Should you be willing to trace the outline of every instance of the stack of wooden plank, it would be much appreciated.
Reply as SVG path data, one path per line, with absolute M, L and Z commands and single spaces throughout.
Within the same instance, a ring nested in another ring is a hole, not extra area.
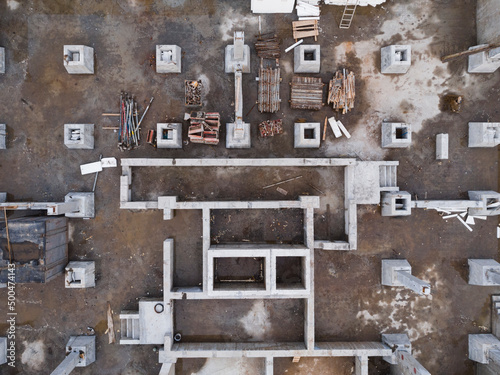
M 259 123 L 259 128 L 260 136 L 263 137 L 271 137 L 278 134 L 282 134 L 283 132 L 282 119 L 277 119 L 279 120 L 271 120 L 265 121 L 260 124 Z
M 341 71 L 337 71 L 329 84 L 328 104 L 332 104 L 334 110 L 342 110 L 343 115 L 344 114 L 354 108 L 355 94 L 355 74 L 344 69 Z
M 275 69 L 261 67 L 259 73 L 258 100 L 258 108 L 261 113 L 263 112 L 274 113 L 280 110 L 280 105 L 281 101 L 280 96 L 280 68 L 278 67 Z
M 200 143 L 217 145 L 219 143 L 220 121 L 220 114 L 216 112 L 192 112 L 190 115 L 190 124 L 188 134 L 190 141 L 194 143 Z
M 293 37 L 296 42 L 300 39 L 308 37 L 314 37 L 315 41 L 317 41 L 317 36 L 319 35 L 318 22 L 317 20 L 304 20 L 300 21 L 292 21 L 293 31 Z
M 290 102 L 291 108 L 298 109 L 320 110 L 323 105 L 323 84 L 320 78 L 310 77 L 294 76 L 291 85 L 291 98 Z
M 259 35 L 257 42 L 256 41 L 255 46 L 257 53 L 258 57 L 265 59 L 279 59 L 281 55 L 280 48 L 280 44 L 276 35 L 269 38 L 263 38 L 264 35 L 270 35 L 268 34 Z

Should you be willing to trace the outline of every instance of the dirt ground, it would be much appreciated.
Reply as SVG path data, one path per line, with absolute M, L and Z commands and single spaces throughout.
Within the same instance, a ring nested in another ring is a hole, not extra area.
M 8 191 L 10 201 L 61 201 L 69 191 L 91 191 L 95 176 L 80 176 L 79 165 L 106 157 L 354 157 L 363 160 L 399 160 L 398 186 L 418 198 L 466 199 L 468 190 L 498 190 L 498 150 L 467 148 L 468 121 L 500 121 L 500 75 L 467 75 L 465 59 L 442 64 L 439 56 L 465 49 L 475 44 L 475 0 L 391 0 L 379 7 L 358 8 L 350 30 L 338 29 L 342 7 L 323 6 L 320 23 L 321 77 L 326 84 L 336 69 L 346 67 L 356 73 L 356 107 L 351 113 L 339 116 L 353 136 L 336 140 L 330 132 L 319 149 L 293 149 L 293 123 L 300 118 L 314 123 L 336 114 L 328 106 L 317 112 L 291 110 L 288 104 L 293 66 L 293 53 L 282 55 L 281 111 L 276 114 L 260 114 L 254 104 L 257 98 L 257 59 L 253 45 L 258 31 L 258 18 L 250 13 L 250 0 L 106 0 L 84 1 L 44 0 L 7 0 L 0 3 L 0 45 L 6 48 L 6 73 L 0 77 L 1 123 L 7 124 L 9 149 L 0 151 L 0 191 Z M 437 213 L 417 210 L 405 218 L 381 218 L 379 206 L 358 207 L 359 250 L 350 253 L 315 251 L 315 320 L 317 341 L 380 340 L 380 333 L 408 333 L 415 355 L 432 374 L 473 374 L 473 363 L 467 359 L 467 334 L 490 331 L 490 294 L 500 292 L 500 288 L 471 287 L 467 283 L 467 258 L 498 258 L 497 217 L 478 222 L 471 234 L 457 220 L 445 221 Z M 119 327 L 118 312 L 137 309 L 139 297 L 162 297 L 162 246 L 165 238 L 174 238 L 176 253 L 175 285 L 198 285 L 201 279 L 201 213 L 181 211 L 172 221 L 163 221 L 161 211 L 133 212 L 119 209 L 119 168 L 103 170 L 97 181 L 95 220 L 70 220 L 69 260 L 96 260 L 98 281 L 95 289 L 65 289 L 62 276 L 46 284 L 17 285 L 17 368 L 0 367 L 0 374 L 49 374 L 62 360 L 69 335 L 87 334 L 87 327 L 93 327 L 97 335 L 97 361 L 89 367 L 75 370 L 75 374 L 124 375 L 159 373 L 158 356 L 153 347 L 109 345 L 105 334 L 107 301 L 115 312 L 115 327 Z M 223 124 L 234 121 L 234 77 L 224 73 L 224 47 L 231 43 L 233 30 L 245 30 L 246 43 L 252 47 L 252 73 L 244 75 L 244 120 L 252 124 L 252 149 L 226 150 L 224 126 L 219 146 L 184 144 L 182 150 L 157 150 L 145 144 L 135 151 L 121 152 L 117 147 L 117 134 L 101 127 L 118 125 L 116 119 L 101 117 L 102 112 L 117 112 L 120 91 L 135 94 L 142 113 L 151 96 L 155 97 L 141 134 L 167 119 L 182 122 L 185 110 L 183 80 L 202 78 L 205 88 L 203 109 L 220 112 Z M 138 172 L 134 193 L 145 200 L 170 190 L 187 199 L 209 199 L 214 196 L 235 199 L 283 199 L 275 189 L 263 195 L 262 186 L 303 173 L 305 178 L 282 185 L 292 200 L 301 194 L 318 194 L 311 185 L 324 192 L 316 220 L 316 237 L 342 236 L 343 182 L 337 171 L 301 170 L 262 171 L 260 175 L 237 171 L 220 171 L 212 174 L 178 170 L 175 178 L 153 169 Z M 178 301 L 176 308 L 176 325 L 189 340 L 301 340 L 303 322 L 302 301 L 238 301 Z M 247 240 L 293 243 L 299 236 L 301 217 L 285 212 L 265 217 L 221 211 L 212 224 L 213 243 Z M 390 289 L 380 285 L 380 261 L 385 258 L 406 258 L 413 267 L 413 274 L 432 283 L 432 296 L 422 297 L 401 289 Z M 275 375 L 352 374 L 352 358 L 302 358 L 298 365 L 286 358 L 275 361 Z M 215 374 L 232 365 L 231 374 L 262 374 L 263 362 L 210 360 L 179 360 L 177 374 Z M 396 43 L 412 45 L 412 67 L 407 75 L 389 77 L 380 74 L 380 47 Z M 63 67 L 63 44 L 84 44 L 95 48 L 95 75 L 68 75 Z M 411 123 L 414 131 L 412 148 L 386 151 L 380 147 L 380 125 L 384 119 Z M 183 50 L 182 74 L 160 76 L 149 63 L 157 44 L 178 44 Z M 95 123 L 95 150 L 70 150 L 63 146 L 63 123 Z M 262 15 L 263 32 L 274 31 L 282 41 L 282 50 L 293 43 L 290 23 L 296 15 Z M 285 133 L 266 140 L 257 136 L 257 124 L 263 120 L 283 118 Z M 440 107 L 441 96 L 451 91 L 466 95 L 461 114 L 445 113 Z M 450 134 L 450 158 L 445 161 L 435 161 L 435 136 L 441 132 Z M 0 289 L 0 332 L 6 332 L 7 296 L 5 289 Z M 388 368 L 381 359 L 370 360 L 370 374 L 387 374 Z M 291 230 L 277 227 L 288 219 Z

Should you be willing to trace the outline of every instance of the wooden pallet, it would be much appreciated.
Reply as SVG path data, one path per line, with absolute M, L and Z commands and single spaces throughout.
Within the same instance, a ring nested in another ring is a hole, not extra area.
M 323 105 L 323 87 L 324 85 L 321 78 L 308 77 L 294 76 L 291 85 L 291 95 L 290 106 L 294 109 L 301 109 L 320 110 Z
M 300 39 L 308 37 L 314 37 L 316 42 L 319 34 L 318 24 L 318 20 L 304 20 L 300 21 L 292 21 L 293 31 L 293 37 L 296 43 Z

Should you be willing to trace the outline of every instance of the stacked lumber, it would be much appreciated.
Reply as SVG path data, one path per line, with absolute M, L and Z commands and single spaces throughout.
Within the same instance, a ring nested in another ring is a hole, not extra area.
M 190 141 L 194 143 L 200 143 L 217 145 L 219 143 L 220 121 L 220 114 L 216 112 L 192 112 L 190 115 L 190 124 L 188 134 Z
M 272 36 L 273 37 L 263 39 L 262 37 L 263 35 L 260 35 L 255 45 L 258 57 L 262 59 L 279 59 L 281 55 L 280 48 L 280 44 L 278 40 L 276 35 Z M 269 34 L 264 34 L 265 36 Z
M 300 39 L 308 37 L 314 37 L 315 41 L 317 41 L 317 37 L 319 34 L 318 24 L 318 20 L 308 20 L 294 21 L 292 22 L 293 30 L 293 37 L 296 43 Z
M 272 69 L 274 68 L 264 68 L 260 67 L 259 73 L 258 100 L 258 108 L 260 112 L 274 113 L 280 110 L 280 105 L 281 101 L 280 96 L 280 68 Z
M 259 128 L 260 136 L 263 137 L 271 137 L 278 134 L 282 134 L 283 132 L 282 119 L 277 119 L 279 120 L 271 120 L 265 121 L 260 124 L 259 123 Z
M 313 1 L 297 0 L 296 11 L 297 9 L 297 16 L 299 17 L 299 21 L 304 20 L 319 20 L 320 16 L 320 8 L 317 1 Z
M 355 94 L 355 74 L 344 69 L 341 71 L 337 71 L 329 84 L 328 104 L 332 104 L 334 110 L 342 110 L 343 115 L 344 114 L 354 108 Z
M 320 110 L 323 105 L 323 83 L 320 78 L 310 77 L 294 76 L 291 85 L 291 94 L 290 107 L 296 109 L 301 109 Z

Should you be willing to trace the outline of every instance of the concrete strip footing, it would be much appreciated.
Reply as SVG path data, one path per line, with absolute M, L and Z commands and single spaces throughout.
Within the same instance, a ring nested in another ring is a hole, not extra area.
M 356 357 L 355 358 L 355 375 L 369 375 L 368 368 L 368 357 L 366 356 L 358 356 Z
M 412 139 L 412 135 L 411 124 L 399 123 L 384 122 L 382 125 L 382 133 L 381 137 L 382 141 L 381 148 L 406 148 L 411 146 Z
M 5 62 L 5 49 L 4 47 L 0 47 L 0 74 L 5 74 L 6 67 Z
M 321 130 L 320 123 L 295 123 L 294 128 L 294 148 L 319 148 L 321 141 Z
M 468 147 L 473 148 L 483 148 L 494 147 L 500 144 L 500 123 L 496 122 L 469 122 L 468 141 Z
M 265 360 L 265 375 L 274 375 L 274 358 L 272 357 L 266 357 Z
M 4 124 L 0 124 L 0 150 L 2 149 L 6 149 L 7 141 L 7 134 L 6 125 Z
M 427 283 L 411 275 L 411 267 L 408 261 L 403 259 L 384 259 L 382 262 L 382 285 L 391 286 L 403 286 L 421 295 L 429 295 L 431 291 L 430 285 Z
M 180 47 L 175 45 L 156 45 L 156 73 L 181 73 L 182 69 L 181 62 L 182 55 Z
M 496 286 L 500 285 L 500 263 L 492 259 L 468 259 L 469 271 L 469 285 L 490 286 Z
M 294 49 L 294 73 L 320 73 L 320 63 L 321 59 L 320 52 L 320 45 L 306 45 L 302 44 Z
M 178 123 L 157 123 L 157 148 L 182 148 L 182 124 Z
M 448 160 L 449 138 L 448 134 L 438 134 L 436 137 L 436 159 L 439 160 Z
M 65 288 L 88 288 L 95 287 L 95 261 L 71 261 L 65 268 Z
M 94 48 L 82 45 L 64 45 L 63 50 L 63 60 L 64 66 L 69 74 L 94 74 Z
M 383 47 L 381 50 L 381 74 L 403 74 L 407 73 L 411 65 L 411 46 L 407 45 L 390 45 L 392 46 Z
M 74 149 L 94 149 L 94 124 L 64 124 L 64 144 L 67 148 Z
M 175 363 L 163 363 L 159 373 L 159 375 L 175 375 Z

